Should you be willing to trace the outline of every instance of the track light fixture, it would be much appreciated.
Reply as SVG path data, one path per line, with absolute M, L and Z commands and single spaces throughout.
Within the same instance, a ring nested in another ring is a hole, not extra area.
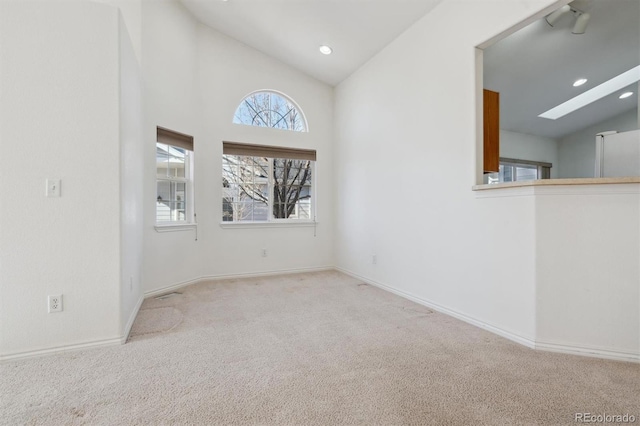
M 576 21 L 572 31 L 573 34 L 584 34 L 587 25 L 591 14 L 575 10 L 572 10 L 576 17 Z
M 590 18 L 590 14 L 574 8 L 569 5 L 565 5 L 545 17 L 545 21 L 552 27 L 554 27 L 555 23 L 563 16 L 568 12 L 572 12 L 576 20 L 572 32 L 574 34 L 584 34 L 586 28 Z
M 554 25 L 563 15 L 571 10 L 571 8 L 569 5 L 565 5 L 548 15 L 545 19 L 548 24 L 552 27 L 554 26 Z

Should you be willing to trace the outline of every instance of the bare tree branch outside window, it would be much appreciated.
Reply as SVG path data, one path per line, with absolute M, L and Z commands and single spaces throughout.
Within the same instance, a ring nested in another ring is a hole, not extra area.
M 267 221 L 272 217 L 276 219 L 311 219 L 311 174 L 312 162 L 308 160 L 280 159 L 232 155 L 223 155 L 223 221 Z M 234 117 L 233 123 L 303 132 L 307 131 L 305 120 L 293 102 L 277 93 L 265 91 L 251 94 L 237 107 Z
M 272 206 L 273 218 L 278 219 L 298 218 L 303 219 L 310 219 L 311 177 L 312 162 L 307 160 L 277 159 L 272 159 L 264 157 L 255 157 L 228 155 L 223 155 L 223 221 L 260 221 L 269 219 L 269 188 L 271 182 L 273 199 Z M 269 174 L 272 169 L 270 183 Z
M 268 127 L 286 130 L 305 132 L 307 131 L 304 119 L 296 107 L 291 101 L 276 93 L 270 92 L 256 92 L 244 99 L 237 109 L 234 116 L 233 123 L 264 127 Z

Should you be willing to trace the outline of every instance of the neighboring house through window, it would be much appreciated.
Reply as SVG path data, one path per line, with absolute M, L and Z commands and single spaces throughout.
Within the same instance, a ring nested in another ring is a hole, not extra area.
M 223 222 L 261 222 L 286 219 L 293 220 L 310 220 L 314 219 L 312 198 L 313 194 L 313 168 L 316 157 L 316 151 L 224 142 L 223 147 L 222 181 L 223 189 Z
M 156 157 L 157 180 L 156 219 L 156 224 L 184 224 L 193 222 L 192 176 L 193 170 L 193 137 L 163 128 L 157 127 Z

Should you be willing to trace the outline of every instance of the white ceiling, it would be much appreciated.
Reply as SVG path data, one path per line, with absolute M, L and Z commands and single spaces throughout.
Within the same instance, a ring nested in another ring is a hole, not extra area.
M 217 30 L 300 70 L 330 85 L 336 85 L 356 70 L 410 26 L 436 6 L 442 0 L 252 0 L 180 0 L 189 11 L 201 22 Z M 326 56 L 319 52 L 318 47 L 324 44 L 333 47 L 333 54 Z
M 635 108 L 638 104 L 638 84 L 630 88 L 634 95 L 621 101 L 616 93 L 555 121 L 539 118 L 539 114 L 611 78 L 640 64 L 640 0 L 575 0 L 570 4 L 592 15 L 584 35 L 575 35 L 570 32 L 575 21 L 571 13 L 566 13 L 552 28 L 542 19 L 487 48 L 484 53 L 484 87 L 501 93 L 501 128 L 527 134 L 558 138 Z M 179 0 L 199 21 L 237 40 L 331 85 L 340 83 L 415 22 L 434 8 L 440 0 Z M 333 47 L 333 54 L 326 56 L 317 51 L 322 43 Z M 571 84 L 582 76 L 590 81 L 576 89 Z
M 484 87 L 501 93 L 501 128 L 518 132 L 554 138 L 558 138 L 636 108 L 638 104 L 638 83 L 617 92 L 555 121 L 537 117 L 541 113 L 640 64 L 640 0 L 580 0 L 570 3 L 590 13 L 591 18 L 584 34 L 576 36 L 570 32 L 575 21 L 571 13 L 567 13 L 551 28 L 543 18 L 484 50 Z M 623 100 L 618 99 L 619 94 L 627 90 L 633 91 L 635 95 Z M 579 78 L 588 78 L 587 84 L 576 88 L 571 85 Z

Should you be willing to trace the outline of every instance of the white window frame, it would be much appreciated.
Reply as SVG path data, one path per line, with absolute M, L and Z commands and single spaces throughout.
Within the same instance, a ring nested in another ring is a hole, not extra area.
M 308 122 L 302 108 L 290 97 L 284 93 L 276 90 L 268 89 L 263 89 L 254 91 L 246 95 L 238 105 L 234 113 L 234 116 L 232 120 L 233 123 L 239 125 L 245 125 L 264 128 L 268 128 L 280 130 L 307 133 L 309 130 Z M 256 95 L 260 95 L 261 94 L 266 94 L 270 96 L 269 101 L 271 106 L 271 96 L 275 96 L 281 98 L 294 108 L 301 118 L 302 125 L 303 129 L 298 130 L 287 128 L 286 129 L 272 126 L 268 123 L 264 126 L 257 125 L 250 123 L 243 122 L 237 112 L 242 108 L 244 103 L 249 99 Z
M 521 168 L 536 169 L 536 180 L 546 179 L 550 179 L 550 171 L 552 167 L 551 163 L 518 159 L 500 157 L 499 163 L 501 167 L 513 167 L 512 175 L 515 173 L 515 168 Z M 488 183 L 500 183 L 500 172 L 488 174 Z M 518 180 L 514 180 L 503 183 L 514 182 L 518 182 Z M 526 181 L 524 180 L 520 180 L 519 182 Z
M 188 149 L 182 146 L 170 144 L 170 141 L 162 140 L 156 140 L 156 151 L 158 148 L 158 144 L 167 145 L 175 149 L 180 149 L 185 151 L 184 177 L 172 177 L 168 176 L 164 177 L 159 176 L 156 169 L 156 190 L 157 192 L 158 182 L 181 183 L 185 183 L 184 220 L 160 221 L 157 220 L 158 210 L 158 204 L 156 199 L 155 222 L 155 229 L 159 232 L 165 232 L 191 229 L 196 227 L 195 214 L 194 185 L 194 159 L 195 155 L 193 149 Z M 182 135 L 175 132 L 167 131 L 180 135 Z
M 268 187 L 269 194 L 268 201 L 269 217 L 268 222 L 294 223 L 301 222 L 308 222 L 313 223 L 315 216 L 315 178 L 316 180 L 315 171 L 315 161 L 311 161 L 310 167 L 311 171 L 311 178 L 309 192 L 309 199 L 311 202 L 309 219 L 288 218 L 275 218 L 273 214 L 273 201 L 274 203 L 273 189 L 275 184 L 275 180 L 273 177 L 274 158 L 268 158 L 272 161 L 269 161 L 269 189 Z M 297 211 L 298 206 L 296 206 Z
M 267 190 L 268 196 L 267 201 L 268 216 L 267 220 L 255 221 L 221 221 L 220 225 L 223 227 L 243 227 L 241 226 L 254 227 L 268 225 L 303 226 L 312 226 L 317 223 L 316 210 L 316 184 L 317 180 L 316 173 L 316 161 L 311 160 L 311 179 L 309 191 L 310 209 L 309 219 L 287 218 L 275 218 L 273 214 L 273 207 L 274 199 L 273 190 L 275 183 L 273 175 L 274 161 L 275 157 L 261 157 L 269 159 L 268 180 L 267 179 L 268 186 Z M 222 207 L 219 212 L 222 216 Z

